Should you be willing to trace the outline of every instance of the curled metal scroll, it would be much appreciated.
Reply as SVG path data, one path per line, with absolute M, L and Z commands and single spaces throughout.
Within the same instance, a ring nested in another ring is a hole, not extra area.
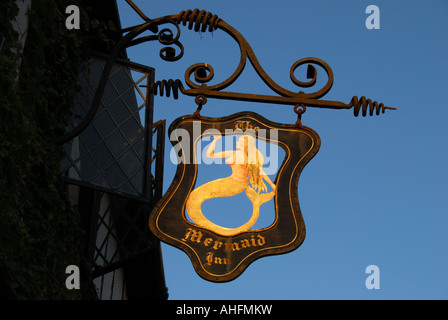
M 347 109 L 354 108 L 354 115 L 358 116 L 361 110 L 364 117 L 367 113 L 368 108 L 371 116 L 375 110 L 377 115 L 387 109 L 395 110 L 396 109 L 366 98 L 354 96 L 349 104 L 337 101 L 319 100 L 332 88 L 334 77 L 333 72 L 329 65 L 321 59 L 310 57 L 299 59 L 290 68 L 290 79 L 297 86 L 301 88 L 309 88 L 316 85 L 317 75 L 316 65 L 325 71 L 328 79 L 324 86 L 313 92 L 307 93 L 300 90 L 296 92 L 285 89 L 272 80 L 262 67 L 248 42 L 239 32 L 216 15 L 206 11 L 197 9 L 182 11 L 177 14 L 150 19 L 130 0 L 125 0 L 145 22 L 141 24 L 120 30 L 125 34 L 113 49 L 104 67 L 92 104 L 85 117 L 78 126 L 58 139 L 55 143 L 60 144 L 68 142 L 84 130 L 92 120 L 99 106 L 113 64 L 121 51 L 129 47 L 150 41 L 157 41 L 164 46 L 159 52 L 160 58 L 166 61 L 176 61 L 182 58 L 184 53 L 184 47 L 180 41 L 180 25 L 186 26 L 190 30 L 197 32 L 214 31 L 218 29 L 224 31 L 236 41 L 240 50 L 240 58 L 238 66 L 228 78 L 218 84 L 208 85 L 214 76 L 214 68 L 208 63 L 198 63 L 187 68 L 184 78 L 186 84 L 189 88 L 185 88 L 181 80 L 173 79 L 158 81 L 151 85 L 150 91 L 154 93 L 177 99 L 180 93 L 190 96 L 199 96 L 222 99 L 259 102 L 288 105 L 337 109 Z M 264 95 L 223 91 L 228 87 L 240 76 L 246 65 L 248 59 L 258 75 L 269 88 L 278 95 Z M 306 65 L 308 82 L 299 80 L 294 75 L 295 70 Z M 137 37 L 146 31 L 151 31 L 154 35 Z M 175 31 L 167 27 L 159 30 L 159 27 L 167 24 L 173 26 Z M 194 81 L 190 78 L 194 75 Z
M 285 89 L 272 80 L 262 67 L 248 42 L 237 30 L 215 15 L 203 10 L 196 9 L 192 10 L 183 11 L 177 15 L 169 16 L 170 19 L 174 20 L 179 24 L 188 25 L 189 30 L 200 31 L 213 31 L 217 29 L 222 30 L 228 34 L 239 44 L 240 54 L 239 64 L 231 75 L 223 81 L 217 84 L 211 85 L 206 84 L 213 79 L 214 73 L 213 67 L 207 63 L 198 63 L 191 66 L 185 72 L 185 82 L 190 89 L 187 89 L 183 86 L 167 86 L 169 81 L 161 81 L 156 83 L 153 87 L 155 91 L 168 93 L 171 89 L 174 96 L 178 96 L 179 91 L 184 94 L 194 96 L 200 94 L 204 94 L 211 97 L 227 99 L 240 99 L 236 93 L 226 92 L 222 91 L 234 83 L 244 70 L 248 59 L 260 77 L 268 87 L 281 97 L 316 99 L 322 97 L 331 89 L 334 77 L 331 69 L 327 63 L 320 59 L 316 58 L 303 58 L 295 62 L 291 68 L 290 73 L 290 77 L 293 83 L 302 88 L 308 88 L 316 85 L 317 72 L 313 64 L 320 66 L 326 72 L 328 79 L 323 88 L 311 93 L 304 93 L 303 91 L 295 92 Z M 297 79 L 294 74 L 294 70 L 304 65 L 308 65 L 308 71 L 307 73 L 311 80 L 305 82 Z M 252 96 L 248 93 L 243 100 L 251 100 Z M 297 104 L 297 101 L 286 103 L 289 104 Z M 194 82 L 190 77 L 194 75 Z M 266 102 L 276 102 L 271 100 Z
M 360 109 L 365 117 L 367 108 L 377 110 L 376 114 L 387 109 L 395 110 L 396 109 L 366 98 L 354 96 L 348 104 L 337 101 L 318 100 L 328 93 L 333 85 L 334 77 L 332 69 L 326 62 L 318 58 L 308 57 L 297 60 L 290 68 L 290 78 L 293 83 L 300 88 L 310 88 L 316 85 L 318 74 L 316 66 L 323 70 L 327 77 L 327 82 L 320 88 L 312 92 L 306 93 L 300 90 L 294 92 L 286 89 L 277 84 L 266 72 L 262 67 L 248 42 L 237 30 L 215 15 L 203 10 L 196 9 L 183 11 L 176 15 L 168 16 L 171 20 L 188 27 L 191 30 L 204 32 L 207 28 L 211 32 L 217 29 L 224 31 L 234 39 L 239 46 L 240 56 L 239 64 L 231 75 L 219 84 L 207 85 L 214 77 L 214 68 L 209 63 L 198 63 L 188 67 L 185 73 L 184 80 L 188 88 L 184 87 L 182 80 L 176 79 L 157 81 L 150 89 L 156 94 L 172 96 L 177 99 L 180 93 L 190 96 L 196 96 L 200 95 L 212 98 L 291 105 L 300 105 L 312 107 L 339 109 L 347 109 L 354 108 L 354 115 L 358 117 Z M 267 86 L 279 96 L 223 91 L 228 87 L 240 76 L 246 65 L 248 59 L 257 73 Z M 307 81 L 298 80 L 294 74 L 297 69 L 307 65 Z M 369 115 L 373 114 L 370 110 Z

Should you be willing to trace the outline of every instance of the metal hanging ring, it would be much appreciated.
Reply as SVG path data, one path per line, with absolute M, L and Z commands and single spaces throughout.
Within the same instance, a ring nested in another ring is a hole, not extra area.
M 193 115 L 195 116 L 199 116 L 203 105 L 205 105 L 207 103 L 207 99 L 206 96 L 201 94 L 202 95 L 197 95 L 195 99 L 195 102 L 198 106 L 197 110 L 195 111 Z
M 297 120 L 295 124 L 298 126 L 302 126 L 301 118 L 303 113 L 306 111 L 306 106 L 302 104 L 298 104 L 294 106 L 294 111 L 298 116 L 297 115 Z
M 301 104 L 298 104 L 294 106 L 294 112 L 299 115 L 301 116 L 306 110 L 306 109 L 305 105 Z M 298 109 L 301 107 L 303 109 Z
M 207 99 L 205 95 L 201 94 L 199 95 L 197 95 L 195 99 L 195 103 L 199 106 L 205 105 L 207 103 Z

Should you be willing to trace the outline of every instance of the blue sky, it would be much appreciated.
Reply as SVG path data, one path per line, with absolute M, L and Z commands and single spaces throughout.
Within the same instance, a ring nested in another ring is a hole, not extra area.
M 240 277 L 228 283 L 210 283 L 197 275 L 187 255 L 179 249 L 163 244 L 162 248 L 166 280 L 171 299 L 448 299 L 448 207 L 447 200 L 448 158 L 447 93 L 448 49 L 448 1 L 361 0 L 269 1 L 265 0 L 191 1 L 151 1 L 135 0 L 136 4 L 151 18 L 177 13 L 183 10 L 198 8 L 212 12 L 237 29 L 248 41 L 265 71 L 280 85 L 292 91 L 300 90 L 289 80 L 289 70 L 294 62 L 304 57 L 320 58 L 329 64 L 334 74 L 334 86 L 323 99 L 347 102 L 355 95 L 364 96 L 398 109 L 378 116 L 354 118 L 352 110 L 335 110 L 308 108 L 302 119 L 303 124 L 319 133 L 322 144 L 319 152 L 303 171 L 298 186 L 300 206 L 307 230 L 306 239 L 298 249 L 288 254 L 265 257 L 252 263 Z M 162 46 L 155 42 L 128 49 L 128 56 L 134 61 L 156 68 L 156 80 L 174 78 L 184 79 L 184 71 L 193 63 L 206 62 L 213 66 L 215 73 L 214 83 L 227 78 L 236 68 L 239 58 L 238 45 L 222 30 L 200 34 L 181 26 L 181 41 L 185 48 L 185 55 L 180 61 L 171 63 L 161 60 L 158 55 Z M 275 122 L 294 123 L 297 117 L 289 106 L 210 99 L 201 112 L 205 117 L 225 116 L 242 111 L 254 111 Z M 194 98 L 181 96 L 178 100 L 156 96 L 155 101 L 154 120 L 166 119 L 168 126 L 175 118 L 195 112 Z M 249 93 L 274 94 L 257 76 L 249 63 L 242 75 L 228 90 Z M 374 4 L 380 8 L 380 30 L 368 30 L 365 25 L 367 6 Z M 367 290 L 365 268 L 370 265 L 378 265 L 380 272 L 380 289 Z M 121 0 L 119 6 L 123 27 L 139 24 L 143 21 Z M 170 186 L 176 167 L 169 159 L 171 144 L 167 141 L 164 184 L 164 191 Z

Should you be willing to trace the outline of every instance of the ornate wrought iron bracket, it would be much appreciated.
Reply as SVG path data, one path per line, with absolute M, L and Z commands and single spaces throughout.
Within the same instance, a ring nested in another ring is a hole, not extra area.
M 240 59 L 237 67 L 229 78 L 217 84 L 207 85 L 214 78 L 214 69 L 210 64 L 204 63 L 195 64 L 187 68 L 184 78 L 187 88 L 180 79 L 161 80 L 154 83 L 148 90 L 156 95 L 169 97 L 173 95 L 174 99 L 178 99 L 179 93 L 197 98 L 195 100 L 199 107 L 195 114 L 199 113 L 207 98 L 211 98 L 268 103 L 294 106 L 297 114 L 297 107 L 311 107 L 337 109 L 353 109 L 355 117 L 362 113 L 363 116 L 384 113 L 386 109 L 395 110 L 396 109 L 366 98 L 354 96 L 349 103 L 320 99 L 332 88 L 334 77 L 333 72 L 329 65 L 321 59 L 310 57 L 303 58 L 295 62 L 290 69 L 290 80 L 300 88 L 309 88 L 316 85 L 317 75 L 315 64 L 324 70 L 328 78 L 326 84 L 321 88 L 313 92 L 307 93 L 302 91 L 296 92 L 285 89 L 272 80 L 260 64 L 250 45 L 239 32 L 216 15 L 199 9 L 183 11 L 177 14 L 150 19 L 130 0 L 125 0 L 145 22 L 141 24 L 120 30 L 124 35 L 113 49 L 105 66 L 90 109 L 82 122 L 70 132 L 66 134 L 56 142 L 60 144 L 70 140 L 84 130 L 92 120 L 99 106 L 104 89 L 113 64 L 119 53 L 126 48 L 150 41 L 157 41 L 164 46 L 160 51 L 159 56 L 166 61 L 176 61 L 182 58 L 185 48 L 179 40 L 181 34 L 180 25 L 187 26 L 187 28 L 196 32 L 212 32 L 218 29 L 224 31 L 236 41 L 240 50 Z M 248 59 L 258 75 L 270 89 L 278 95 L 264 95 L 248 93 L 240 93 L 223 90 L 235 82 L 245 68 Z M 296 69 L 307 64 L 307 81 L 299 81 L 294 74 Z M 175 32 L 167 27 L 160 29 L 160 27 L 167 24 L 174 27 Z M 150 31 L 155 34 L 138 37 L 146 31 Z M 303 111 L 299 114 L 297 124 L 300 124 L 300 117 Z M 194 75 L 194 81 L 190 78 Z
M 210 64 L 200 63 L 190 66 L 185 73 L 185 82 L 189 88 L 185 88 L 181 80 L 166 80 L 158 81 L 150 88 L 154 93 L 170 97 L 171 93 L 176 100 L 180 92 L 185 95 L 233 100 L 258 102 L 309 107 L 340 109 L 354 109 L 354 115 L 358 116 L 361 111 L 363 116 L 384 113 L 386 109 L 396 110 L 396 109 L 366 98 L 354 96 L 348 104 L 339 101 L 319 100 L 332 88 L 334 77 L 333 72 L 327 63 L 320 59 L 309 57 L 300 59 L 293 64 L 290 70 L 290 79 L 296 85 L 302 88 L 312 87 L 316 84 L 317 76 L 317 70 L 313 65 L 318 65 L 326 72 L 328 79 L 325 85 L 313 93 L 293 92 L 282 87 L 272 80 L 262 67 L 248 42 L 237 30 L 215 15 L 203 10 L 196 9 L 181 12 L 175 15 L 164 17 L 165 21 L 174 25 L 178 29 L 175 37 L 170 29 L 164 29 L 159 32 L 158 39 L 164 45 L 174 44 L 180 48 L 180 53 L 176 55 L 173 47 L 165 47 L 160 52 L 161 58 L 168 61 L 176 61 L 182 57 L 184 48 L 179 41 L 180 32 L 179 25 L 182 24 L 197 32 L 213 31 L 219 29 L 230 35 L 239 45 L 240 53 L 240 60 L 236 69 L 229 78 L 215 85 L 207 85 L 214 78 L 214 69 Z M 242 74 L 248 58 L 259 76 L 270 89 L 278 95 L 265 95 L 224 91 L 228 87 Z M 295 69 L 307 64 L 307 75 L 308 81 L 300 81 L 294 76 Z M 193 74 L 195 82 L 191 80 Z

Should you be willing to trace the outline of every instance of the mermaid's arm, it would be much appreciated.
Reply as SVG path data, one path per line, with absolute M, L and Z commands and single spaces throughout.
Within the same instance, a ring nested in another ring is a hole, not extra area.
M 217 152 L 216 154 L 214 151 L 216 143 L 220 138 L 222 136 L 218 135 L 213 135 L 214 139 L 210 144 L 208 149 L 206 153 L 206 156 L 210 158 L 226 158 L 233 155 L 233 151 Z

